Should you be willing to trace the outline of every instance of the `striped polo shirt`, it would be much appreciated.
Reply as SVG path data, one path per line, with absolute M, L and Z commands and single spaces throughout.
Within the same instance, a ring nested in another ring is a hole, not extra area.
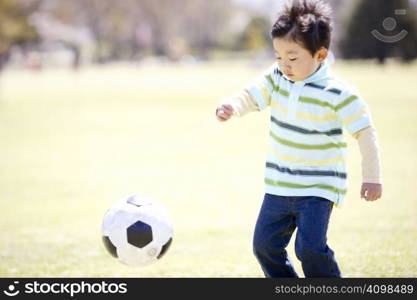
M 286 196 L 316 196 L 325 198 L 333 202 L 337 205 L 341 205 L 347 190 L 347 175 L 346 160 L 347 146 L 343 133 L 344 129 L 353 134 L 373 124 L 367 105 L 354 89 L 336 77 L 331 71 L 328 63 L 324 62 L 316 72 L 302 81 L 293 82 L 280 71 L 276 62 L 259 79 L 246 89 L 251 96 L 257 103 L 260 110 L 270 107 L 271 116 L 270 121 L 269 144 L 265 173 L 265 193 Z

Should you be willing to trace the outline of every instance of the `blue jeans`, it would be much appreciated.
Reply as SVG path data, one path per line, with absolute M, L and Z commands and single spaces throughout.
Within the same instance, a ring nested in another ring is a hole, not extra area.
M 297 231 L 295 246 L 296 257 L 301 261 L 303 270 L 305 277 L 341 277 L 340 271 L 334 257 L 334 252 L 328 247 L 326 238 L 329 219 L 332 211 L 333 203 L 326 199 L 314 196 L 302 197 L 276 196 L 278 195 L 265 194 L 264 199 L 256 225 L 253 240 L 254 253 L 258 260 L 266 277 L 298 277 L 291 261 L 285 249 L 288 244 L 296 227 Z

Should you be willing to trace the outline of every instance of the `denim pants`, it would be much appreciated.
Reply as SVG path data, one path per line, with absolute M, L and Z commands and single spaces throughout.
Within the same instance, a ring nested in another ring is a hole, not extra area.
M 328 225 L 333 205 L 332 201 L 322 198 L 313 196 L 303 197 L 281 196 L 266 194 L 264 199 L 256 225 L 254 235 L 253 243 L 254 253 L 258 260 L 266 277 L 298 277 L 290 259 L 285 249 L 288 244 L 296 227 L 297 233 L 295 243 L 295 250 L 297 258 L 301 261 L 303 270 L 305 277 L 341 277 L 340 271 L 334 256 L 334 252 L 328 247 L 326 238 Z

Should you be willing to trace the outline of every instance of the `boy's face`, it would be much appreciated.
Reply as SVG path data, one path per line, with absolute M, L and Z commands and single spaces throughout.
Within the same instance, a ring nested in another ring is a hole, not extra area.
M 297 42 L 291 41 L 284 38 L 273 38 L 273 45 L 275 50 L 275 54 L 278 62 L 279 68 L 287 77 L 293 81 L 298 81 L 303 80 L 313 74 L 317 70 L 321 63 L 327 56 L 327 49 L 322 48 L 315 53 L 314 56 L 310 52 Z

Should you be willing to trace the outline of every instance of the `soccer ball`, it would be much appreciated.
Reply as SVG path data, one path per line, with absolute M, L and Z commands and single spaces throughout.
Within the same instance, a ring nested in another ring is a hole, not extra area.
M 105 247 L 111 255 L 124 264 L 135 266 L 144 266 L 159 260 L 166 252 L 171 245 L 173 234 L 173 227 L 166 209 L 158 202 L 146 196 L 133 195 L 117 202 L 105 213 L 102 225 L 102 239 Z

